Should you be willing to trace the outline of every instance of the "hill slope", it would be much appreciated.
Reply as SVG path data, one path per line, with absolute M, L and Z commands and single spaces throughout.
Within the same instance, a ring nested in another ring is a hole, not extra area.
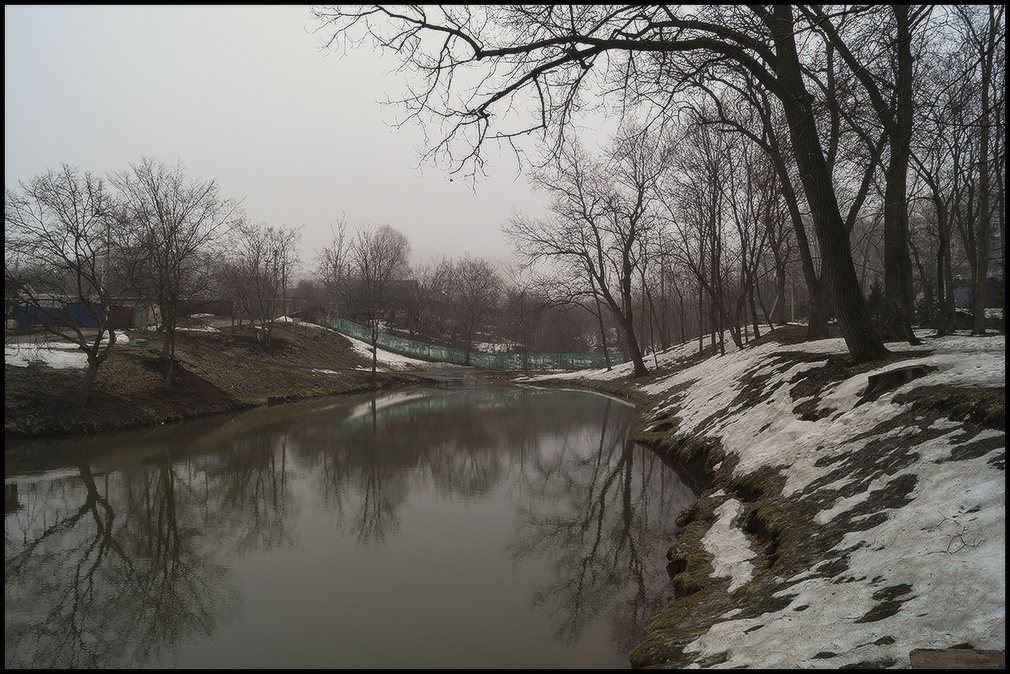
M 89 404 L 83 409 L 73 404 L 83 374 L 78 367 L 49 368 L 31 347 L 7 347 L 9 362 L 13 351 L 30 361 L 26 368 L 5 363 L 5 435 L 10 437 L 102 431 L 148 425 L 258 405 L 386 387 L 416 381 L 409 367 L 382 367 L 374 381 L 370 373 L 371 361 L 360 346 L 336 332 L 305 324 L 275 323 L 269 353 L 260 346 L 253 326 L 228 327 L 210 331 L 179 331 L 175 350 L 178 363 L 171 386 L 165 386 L 157 363 L 163 339 L 159 333 L 131 330 L 128 337 L 148 339 L 149 347 L 116 346 L 110 359 L 99 368 Z M 75 354 L 83 365 L 83 355 Z
M 1003 336 L 927 339 L 922 347 L 888 344 L 894 355 L 888 362 L 851 368 L 841 339 L 788 345 L 770 342 L 718 357 L 698 359 L 692 345 L 660 355 L 656 373 L 643 383 L 631 380 L 624 368 L 552 379 L 611 390 L 622 386 L 652 406 L 643 414 L 635 439 L 656 449 L 700 479 L 701 497 L 677 521 L 683 527 L 668 553 L 676 597 L 647 623 L 643 643 L 630 654 L 635 666 L 804 667 L 907 667 L 912 649 L 1005 649 L 1005 352 Z

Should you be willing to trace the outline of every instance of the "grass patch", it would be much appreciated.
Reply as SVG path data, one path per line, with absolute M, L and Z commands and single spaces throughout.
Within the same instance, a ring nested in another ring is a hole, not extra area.
M 956 421 L 967 421 L 990 429 L 1005 430 L 1005 387 L 972 388 L 962 387 L 929 386 L 916 388 L 908 393 L 895 396 L 894 401 L 899 404 L 911 404 L 913 412 L 940 414 Z

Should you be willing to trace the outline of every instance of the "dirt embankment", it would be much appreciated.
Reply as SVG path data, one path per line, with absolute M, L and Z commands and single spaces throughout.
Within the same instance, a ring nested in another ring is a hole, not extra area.
M 353 349 L 347 339 L 332 331 L 291 324 L 276 324 L 268 350 L 257 338 L 257 331 L 249 325 L 221 329 L 217 332 L 179 331 L 176 342 L 176 364 L 171 382 L 166 384 L 159 365 L 162 335 L 154 332 L 130 331 L 129 337 L 148 339 L 149 346 L 119 345 L 99 370 L 86 407 L 75 405 L 83 370 L 61 369 L 34 362 L 27 367 L 5 366 L 5 438 L 99 432 L 151 425 L 256 406 L 323 396 L 394 387 L 418 382 L 417 375 L 409 371 L 383 371 L 372 377 L 369 359 Z

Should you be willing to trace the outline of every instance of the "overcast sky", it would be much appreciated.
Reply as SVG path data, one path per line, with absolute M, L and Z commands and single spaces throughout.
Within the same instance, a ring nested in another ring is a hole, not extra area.
M 223 196 L 240 200 L 250 221 L 289 226 L 303 225 L 303 266 L 311 268 L 315 251 L 331 241 L 331 225 L 345 216 L 349 227 L 390 224 L 411 241 L 414 263 L 466 253 L 508 260 L 512 254 L 499 228 L 515 209 L 530 215 L 541 215 L 543 199 L 534 194 L 509 155 L 497 161 L 473 191 L 465 179 L 450 180 L 445 166 L 417 168 L 423 135 L 419 127 L 391 128 L 403 111 L 377 103 L 401 92 L 395 61 L 366 47 L 345 56 L 323 53 L 307 6 L 144 7 L 5 6 L 5 187 L 10 188 L 64 162 L 105 176 L 151 155 L 172 165 L 181 160 L 189 177 L 217 180 Z

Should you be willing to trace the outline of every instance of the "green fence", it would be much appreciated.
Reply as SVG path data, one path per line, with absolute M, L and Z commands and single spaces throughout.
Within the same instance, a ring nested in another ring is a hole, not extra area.
M 501 370 L 556 370 L 597 369 L 607 366 L 603 353 L 487 353 L 471 351 L 469 364 L 480 369 Z M 466 366 L 464 350 L 434 345 L 380 333 L 377 342 L 378 347 L 390 352 L 432 362 L 444 362 Z M 331 327 L 338 332 L 371 344 L 371 329 L 341 318 L 332 318 Z M 611 364 L 624 363 L 624 357 L 621 352 L 611 352 Z

